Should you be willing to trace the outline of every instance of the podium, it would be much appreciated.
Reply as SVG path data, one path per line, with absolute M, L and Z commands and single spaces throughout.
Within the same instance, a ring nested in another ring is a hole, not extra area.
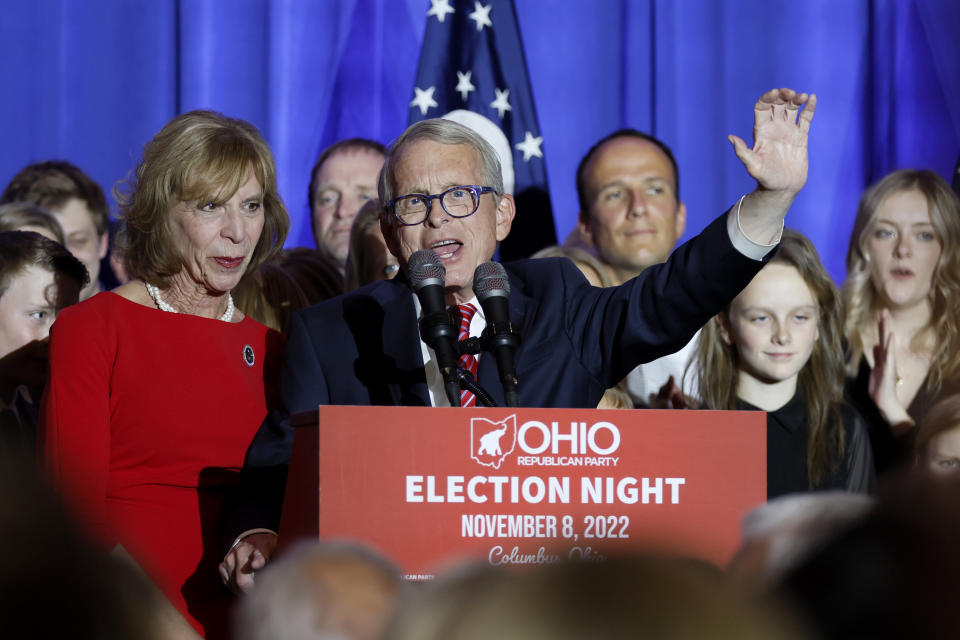
M 505 408 L 489 409 L 321 406 L 318 412 L 294 416 L 295 435 L 280 528 L 281 545 L 303 537 L 354 540 L 373 547 L 392 559 L 410 580 L 428 580 L 449 564 L 472 557 L 497 565 L 537 564 L 565 559 L 598 559 L 636 548 L 689 555 L 723 565 L 739 544 L 741 515 L 766 500 L 766 414 L 762 412 Z

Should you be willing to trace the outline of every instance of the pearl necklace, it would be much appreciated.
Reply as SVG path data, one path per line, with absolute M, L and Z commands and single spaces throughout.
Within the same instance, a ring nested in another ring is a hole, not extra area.
M 166 312 L 179 313 L 174 307 L 161 298 L 159 288 L 149 283 L 145 283 L 146 289 L 151 298 L 159 309 Z M 219 319 L 225 322 L 231 322 L 235 309 L 234 303 L 230 294 L 228 292 L 227 308 Z

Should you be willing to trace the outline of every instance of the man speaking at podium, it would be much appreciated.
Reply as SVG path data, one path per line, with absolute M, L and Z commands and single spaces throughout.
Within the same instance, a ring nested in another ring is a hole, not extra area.
M 450 358 L 475 373 L 478 384 L 500 405 L 505 397 L 497 360 L 487 353 L 472 363 L 449 353 L 449 342 L 427 334 L 437 327 L 419 322 L 438 313 L 424 307 L 422 281 L 434 286 L 445 270 L 440 306 L 472 304 L 474 311 L 459 310 L 464 321 L 450 340 L 480 335 L 488 320 L 474 290 L 474 271 L 492 259 L 498 242 L 507 237 L 516 212 L 512 196 L 503 192 L 500 165 L 495 152 L 482 137 L 455 122 L 434 119 L 412 124 L 391 146 L 380 176 L 381 227 L 389 249 L 398 259 L 403 276 L 376 283 L 294 314 L 290 322 L 281 383 L 286 415 L 315 410 L 319 404 L 451 406 Z M 784 89 L 767 91 L 756 103 L 753 149 L 736 136 L 729 136 L 737 155 L 758 185 L 697 236 L 676 250 L 666 263 L 651 267 L 621 286 L 604 289 L 591 287 L 572 262 L 560 259 L 529 260 L 506 264 L 509 323 L 520 341 L 511 354 L 517 382 L 514 405 L 530 407 L 596 407 L 603 393 L 638 365 L 679 349 L 750 282 L 779 241 L 786 212 L 807 177 L 807 136 L 817 97 Z M 282 496 L 293 431 L 286 420 L 267 420 L 251 447 L 244 471 L 247 494 L 226 524 L 228 534 L 240 533 L 221 565 L 221 576 L 231 588 L 246 589 L 274 549 Z M 425 255 L 442 266 L 428 264 L 426 281 L 412 273 Z M 467 390 L 457 403 L 470 407 L 477 399 Z

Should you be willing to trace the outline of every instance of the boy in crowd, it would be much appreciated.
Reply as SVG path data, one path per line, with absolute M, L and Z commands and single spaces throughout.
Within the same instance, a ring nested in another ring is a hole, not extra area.
M 0 196 L 0 204 L 15 202 L 29 202 L 40 206 L 54 214 L 62 226 L 67 249 L 83 263 L 89 275 L 89 281 L 80 294 L 80 300 L 85 300 L 103 289 L 99 281 L 101 261 L 108 253 L 109 210 L 104 193 L 100 186 L 81 169 L 66 161 L 48 161 L 29 165 L 16 174 Z
M 36 407 L 46 374 L 47 345 L 50 328 L 60 310 L 78 301 L 80 292 L 88 282 L 88 274 L 82 263 L 61 245 L 35 232 L 9 231 L 0 233 L 0 448 L 31 448 L 35 439 Z

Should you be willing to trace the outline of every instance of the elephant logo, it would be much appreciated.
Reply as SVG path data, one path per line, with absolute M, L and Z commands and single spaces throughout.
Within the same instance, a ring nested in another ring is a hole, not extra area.
M 483 418 L 471 418 L 471 458 L 482 465 L 499 469 L 506 456 L 513 452 L 516 445 L 517 436 L 515 415 L 511 415 L 503 420 L 496 422 Z

